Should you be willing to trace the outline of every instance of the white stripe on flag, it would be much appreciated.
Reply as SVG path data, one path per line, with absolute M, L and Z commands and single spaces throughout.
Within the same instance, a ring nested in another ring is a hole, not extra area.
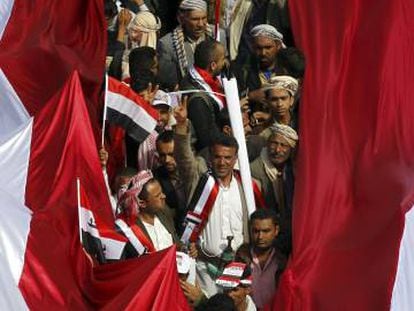
M 149 133 L 153 130 L 156 124 L 157 120 L 154 119 L 146 110 L 141 107 L 136 103 L 128 98 L 124 96 L 114 92 L 108 91 L 108 98 L 107 107 L 115 110 L 129 117 L 138 125 L 142 128 Z
M 144 253 L 146 249 L 136 236 L 134 233 L 126 223 L 121 219 L 117 219 L 116 222 L 116 223 L 128 239 L 131 243 L 138 253 L 140 255 L 144 254 Z
M 81 206 L 80 211 L 80 225 L 82 230 L 91 234 L 93 237 L 97 238 L 101 238 L 98 229 L 96 228 L 96 224 L 95 219 L 93 213 L 89 210 Z
M 10 134 L 16 132 L 16 130 L 27 124 L 30 117 L 24 106 L 2 70 L 0 68 L 0 94 L 1 102 L 0 125 L 0 142 L 5 140 L 6 138 L 10 137 Z
M 83 231 L 87 232 L 96 238 L 100 240 L 104 250 L 104 255 L 106 259 L 113 260 L 119 260 L 126 244 L 125 242 L 109 238 L 103 237 L 101 236 L 97 227 L 96 226 L 96 222 L 93 213 L 89 210 L 82 207 L 78 210 L 80 210 L 80 214 L 79 220 L 80 226 Z
M 22 130 L 17 133 L 7 141 L 0 144 L 0 215 L 8 217 L 0 217 L 0 310 L 17 310 L 28 309 L 24 300 L 18 287 L 24 264 L 24 259 L 28 236 L 30 228 L 31 212 L 24 204 L 24 199 L 27 180 L 27 176 L 30 153 L 30 147 L 32 132 L 32 120 L 30 120 Z
M 202 212 L 205 206 L 206 202 L 209 197 L 211 192 L 215 185 L 215 181 L 213 177 L 211 176 L 209 176 L 205 187 L 193 211 L 193 213 L 200 215 L 201 215 Z
M 1 0 L 0 3 L 0 40 L 1 40 L 5 29 L 9 20 L 14 3 L 14 0 Z
M 400 250 L 398 263 L 397 272 L 392 295 L 391 308 L 392 311 L 400 311 L 413 310 L 414 304 L 414 205 L 410 211 L 405 214 L 405 226 L 400 246 Z
M 106 259 L 113 260 L 118 260 L 120 259 L 125 246 L 126 246 L 126 243 L 124 242 L 113 239 L 102 237 L 101 238 L 101 242 L 104 248 L 104 254 Z

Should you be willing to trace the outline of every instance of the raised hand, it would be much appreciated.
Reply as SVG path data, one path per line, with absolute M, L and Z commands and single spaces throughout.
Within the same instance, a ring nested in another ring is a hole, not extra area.
M 152 103 L 154 99 L 155 95 L 159 89 L 159 85 L 158 84 L 153 87 L 152 83 L 149 83 L 147 89 L 140 93 L 145 100 L 152 104 Z
M 128 25 L 132 17 L 131 13 L 129 10 L 125 9 L 121 9 L 118 15 L 118 24 L 120 28 L 126 28 Z
M 108 161 L 109 156 L 107 151 L 102 147 L 99 151 L 99 155 L 100 163 L 102 167 L 102 168 L 106 167 L 106 165 Z
M 187 114 L 188 116 L 187 107 L 188 98 L 187 96 L 183 96 L 181 100 L 181 104 L 174 108 L 174 118 L 176 119 L 177 125 L 178 126 L 186 126 L 187 124 Z

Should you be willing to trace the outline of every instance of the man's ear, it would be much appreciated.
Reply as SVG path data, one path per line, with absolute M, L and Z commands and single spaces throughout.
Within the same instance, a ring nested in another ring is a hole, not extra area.
M 294 96 L 290 96 L 289 103 L 289 108 L 292 108 L 294 104 L 294 100 L 295 100 Z
M 222 130 L 224 134 L 229 135 L 227 136 L 231 136 L 232 134 L 232 130 L 231 126 L 227 125 L 224 125 Z
M 252 288 L 253 287 L 249 286 L 245 288 L 245 291 L 246 295 L 250 295 L 252 292 Z
M 276 225 L 276 231 L 275 229 L 276 233 L 275 237 L 277 237 L 279 235 L 280 231 L 280 226 L 278 225 Z
M 183 21 L 184 17 L 185 18 L 184 14 L 186 13 L 183 12 L 178 12 L 177 15 L 177 20 L 180 25 L 182 25 Z
M 209 68 L 210 66 L 210 71 L 213 72 L 214 72 L 217 67 L 217 63 L 214 61 L 210 63 Z
M 138 204 L 140 209 L 145 209 L 147 207 L 146 202 L 146 201 L 139 198 L 137 198 Z

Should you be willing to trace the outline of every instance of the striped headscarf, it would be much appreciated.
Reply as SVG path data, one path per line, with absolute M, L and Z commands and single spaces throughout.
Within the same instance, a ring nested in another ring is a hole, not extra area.
M 118 207 L 118 217 L 124 219 L 128 224 L 135 223 L 138 216 L 140 208 L 140 203 L 138 197 L 142 191 L 145 184 L 149 181 L 154 178 L 150 170 L 142 170 L 130 180 L 129 184 L 125 187 L 120 189 L 118 194 L 119 198 Z

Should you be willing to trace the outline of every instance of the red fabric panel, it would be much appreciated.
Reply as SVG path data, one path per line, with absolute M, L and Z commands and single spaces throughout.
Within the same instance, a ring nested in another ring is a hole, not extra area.
M 275 300 L 274 310 L 389 310 L 405 213 L 414 203 L 414 69 L 414 1 L 363 0 L 341 1 L 319 0 L 313 1 L 293 0 L 289 2 L 295 40 L 305 54 L 307 65 L 300 110 L 300 144 L 295 192 L 293 234 L 293 254 L 288 268 L 281 281 L 279 293 Z
M 37 310 L 48 310 L 67 309 L 80 310 L 102 308 L 113 310 L 123 307 L 144 309 L 152 306 L 157 310 L 164 310 L 165 305 L 177 305 L 178 310 L 187 310 L 188 306 L 179 286 L 175 263 L 175 253 L 173 249 L 150 257 L 99 267 L 94 271 L 83 251 L 79 241 L 77 206 L 76 177 L 80 178 L 83 188 L 88 194 L 91 209 L 105 223 L 114 223 L 98 158 L 97 151 L 78 76 L 76 72 L 64 89 L 50 100 L 39 113 L 35 115 L 26 196 L 26 204 L 33 212 L 25 259 L 25 263 L 19 286 L 30 309 Z
M 98 99 L 104 72 L 106 41 L 106 28 L 103 10 L 103 2 L 98 0 L 74 0 L 66 1 L 44 0 L 14 0 L 14 5 L 12 13 L 0 43 L 0 63 L 3 70 L 30 114 L 34 115 L 56 93 L 69 78 L 73 71 L 77 70 L 81 78 L 83 88 L 88 102 L 94 128 L 100 128 L 96 125 L 100 122 L 97 113 L 99 104 Z
M 106 310 L 175 310 L 179 311 L 190 310 L 179 286 L 177 270 L 176 271 L 175 246 L 166 250 L 141 257 L 137 259 L 96 267 L 94 271 L 94 278 L 91 284 L 93 288 L 89 291 L 91 299 L 95 302 L 94 307 Z M 114 299 L 107 299 L 110 297 L 117 297 Z
M 34 118 L 34 122 L 26 194 L 26 204 L 33 212 L 33 216 L 25 256 L 25 264 L 19 286 L 30 309 L 46 309 L 57 306 L 83 309 L 87 305 L 84 301 L 81 285 L 89 274 L 90 267 L 80 245 L 78 224 L 77 205 L 76 178 L 79 177 L 82 185 L 87 193 L 93 210 L 103 222 L 110 223 L 113 219 L 98 158 L 97 150 L 80 84 L 78 75 L 74 74 L 72 78 L 64 89 L 53 97 Z

